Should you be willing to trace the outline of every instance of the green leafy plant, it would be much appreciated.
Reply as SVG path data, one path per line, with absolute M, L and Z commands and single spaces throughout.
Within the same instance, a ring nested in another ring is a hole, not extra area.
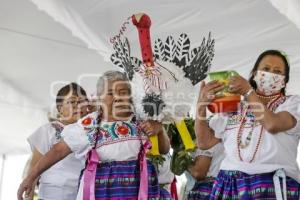
M 171 124 L 165 125 L 165 127 L 167 131 L 171 141 L 171 146 L 174 150 L 172 155 L 171 162 L 171 170 L 174 174 L 179 175 L 181 175 L 189 166 L 194 164 L 194 160 L 191 155 L 191 153 L 196 150 L 186 150 L 180 135 L 174 122 Z M 185 122 L 192 139 L 195 140 L 196 138 L 194 128 L 195 120 L 191 118 L 187 118 L 183 120 L 185 121 Z

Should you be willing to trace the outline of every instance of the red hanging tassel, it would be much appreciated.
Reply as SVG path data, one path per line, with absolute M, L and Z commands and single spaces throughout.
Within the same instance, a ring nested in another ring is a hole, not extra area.
M 171 184 L 171 195 L 174 200 L 178 200 L 178 197 L 176 184 L 177 181 L 175 176 Z

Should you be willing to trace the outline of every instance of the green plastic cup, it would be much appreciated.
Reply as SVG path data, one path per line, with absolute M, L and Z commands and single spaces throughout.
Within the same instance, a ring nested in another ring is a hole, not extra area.
M 238 73 L 236 71 L 232 70 L 229 71 L 222 71 L 212 72 L 208 73 L 209 78 L 211 81 L 216 80 L 222 83 L 224 83 L 225 86 L 224 89 L 218 92 L 217 95 L 226 96 L 231 96 L 235 94 L 230 93 L 229 90 L 229 81 L 230 77 L 238 75 Z

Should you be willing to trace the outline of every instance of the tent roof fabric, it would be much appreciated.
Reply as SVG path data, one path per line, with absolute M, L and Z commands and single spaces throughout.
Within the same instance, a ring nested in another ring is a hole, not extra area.
M 291 22 L 288 16 L 280 14 L 276 7 L 276 0 L 265 1 L 257 0 L 213 0 L 209 1 L 201 0 L 167 0 L 163 1 L 155 0 L 122 0 L 118 1 L 98 0 L 42 0 L 30 0 L 26 1 L 10 0 L 1 0 L 0 5 L 0 86 L 1 90 L 0 99 L 0 118 L 1 122 L 0 135 L 0 154 L 29 152 L 29 147 L 25 141 L 27 136 L 39 126 L 47 121 L 46 115 L 50 108 L 54 107 L 54 99 L 57 89 L 63 84 L 70 81 L 77 81 L 91 93 L 95 92 L 96 78 L 104 71 L 117 68 L 107 61 L 112 49 L 109 39 L 118 32 L 123 22 L 134 13 L 144 12 L 150 15 L 152 20 L 151 35 L 153 41 L 157 38 L 165 38 L 169 35 L 177 37 L 183 32 L 189 35 L 193 47 L 201 43 L 203 36 L 207 36 L 210 30 L 216 40 L 215 55 L 212 65 L 212 71 L 232 69 L 247 77 L 258 55 L 266 49 L 278 49 L 287 52 L 291 65 L 291 78 L 287 89 L 291 94 L 300 93 L 297 89 L 297 81 L 300 77 L 300 31 L 295 24 L 299 26 L 298 21 Z M 129 26 L 126 33 L 131 43 L 132 53 L 135 57 L 140 57 L 137 33 L 133 26 Z M 279 10 L 285 15 L 285 11 Z

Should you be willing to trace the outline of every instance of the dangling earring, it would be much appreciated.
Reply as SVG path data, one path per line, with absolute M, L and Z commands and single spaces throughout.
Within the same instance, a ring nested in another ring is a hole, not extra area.
M 95 106 L 97 111 L 102 118 L 103 116 L 103 109 L 101 105 L 102 103 L 101 104 L 101 99 L 100 98 L 96 99 L 95 103 L 96 101 L 96 105 Z
M 88 113 L 94 112 L 97 111 L 97 105 L 95 105 L 95 102 L 97 101 L 92 100 L 90 101 L 89 101 L 87 109 Z
M 57 117 L 58 121 L 63 122 L 64 120 L 62 115 L 59 111 L 57 114 Z
M 49 111 L 47 114 L 48 121 L 51 122 L 55 121 L 59 121 L 59 115 L 58 114 L 55 116 L 53 116 L 52 112 Z

